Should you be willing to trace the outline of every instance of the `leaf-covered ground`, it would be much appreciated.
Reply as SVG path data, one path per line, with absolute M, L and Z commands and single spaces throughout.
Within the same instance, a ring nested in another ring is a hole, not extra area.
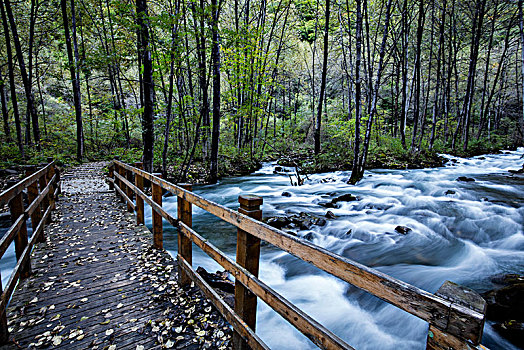
M 228 349 L 231 336 L 231 329 L 211 304 L 194 287 L 184 290 L 178 287 L 176 263 L 167 252 L 153 249 L 151 233 L 143 226 L 135 225 L 135 217 L 125 211 L 125 205 L 119 202 L 104 182 L 102 171 L 105 163 L 90 163 L 74 169 L 63 177 L 62 195 L 57 202 L 57 209 L 53 214 L 53 222 L 45 229 L 46 243 L 38 244 L 32 255 L 33 275 L 19 285 L 8 308 L 8 321 L 12 342 L 0 349 L 39 348 L 68 349 L 159 349 L 163 348 L 182 349 Z

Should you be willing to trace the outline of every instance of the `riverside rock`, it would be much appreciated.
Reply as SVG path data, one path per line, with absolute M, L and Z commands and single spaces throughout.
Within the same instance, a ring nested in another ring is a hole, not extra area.
M 505 274 L 492 277 L 492 282 L 503 286 L 484 293 L 483 296 L 487 303 L 487 318 L 495 323 L 494 328 L 502 335 L 518 346 L 524 348 L 524 276 L 516 274 Z

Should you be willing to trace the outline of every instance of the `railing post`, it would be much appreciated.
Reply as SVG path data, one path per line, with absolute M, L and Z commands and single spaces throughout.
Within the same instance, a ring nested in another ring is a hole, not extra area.
M 248 270 L 249 272 L 258 277 L 259 269 L 260 245 L 260 239 L 243 230 L 237 229 L 237 242 L 236 259 L 237 263 Z M 253 331 L 255 330 L 256 320 L 257 297 L 242 284 L 237 280 L 235 283 L 235 311 L 246 323 Z M 252 195 L 240 195 L 238 199 L 240 204 L 239 213 L 246 215 L 257 220 L 261 220 L 262 216 L 262 211 L 260 207 L 264 201 L 261 197 Z M 239 334 L 235 332 L 233 336 L 233 350 L 249 349 L 249 347 Z
M 122 182 L 124 181 L 119 180 L 118 183 L 119 188 L 122 192 L 124 194 L 126 193 L 125 184 Z M 125 178 L 125 170 L 122 166 L 118 166 L 118 173 L 121 177 Z M 122 203 L 126 202 L 123 196 L 120 196 L 120 199 Z
M 120 165 L 118 163 L 114 162 L 114 173 L 121 175 L 120 169 Z M 120 181 L 115 175 L 115 183 L 114 181 L 115 186 L 121 189 L 121 186 Z M 124 200 L 125 199 L 121 198 L 119 191 L 115 191 L 116 196 L 123 202 Z M 117 157 L 115 157 L 115 160 L 117 161 L 120 159 Z
M 178 196 L 177 201 L 178 213 L 178 219 L 186 225 L 191 228 L 192 226 L 192 204 L 186 200 L 182 197 Z M 192 263 L 192 244 L 190 239 L 184 235 L 178 230 L 178 254 L 182 257 L 191 265 Z M 189 276 L 179 267 L 179 285 L 182 287 L 190 284 L 191 280 Z M 192 184 L 186 183 L 179 183 L 178 186 L 188 191 L 192 191 Z
M 108 169 L 109 173 L 108 177 L 114 181 L 109 181 L 108 186 L 109 186 L 109 190 L 114 190 L 114 184 L 115 178 L 114 173 L 115 165 L 114 161 L 109 165 Z
M 15 242 L 15 252 L 17 260 L 20 260 L 24 251 L 28 244 L 28 237 L 27 230 L 26 219 L 24 218 L 21 226 L 14 240 Z M 17 194 L 9 203 L 12 224 L 16 222 L 20 215 L 25 215 L 24 212 L 23 200 L 22 193 Z M 25 264 L 21 266 L 21 270 L 20 277 L 25 278 L 29 277 L 31 273 L 31 269 L 30 254 Z
M 153 247 L 157 249 L 163 249 L 163 231 L 162 216 L 153 209 L 152 210 L 152 214 L 153 236 Z M 153 201 L 161 207 L 162 205 L 162 187 L 152 182 L 151 181 L 152 193 L 152 197 Z M 153 175 L 160 178 L 163 176 L 159 173 L 154 173 Z
M 49 170 L 49 181 L 51 181 L 54 175 L 57 175 L 56 178 L 55 183 L 51 183 L 49 192 L 47 196 L 48 200 L 49 200 L 49 204 L 53 211 L 56 207 L 55 203 L 56 199 L 54 195 L 55 191 L 55 184 L 56 184 L 58 180 L 58 173 L 55 168 L 54 164 Z M 51 214 L 48 218 L 47 222 L 50 223 L 52 220 Z M 54 162 L 52 158 L 48 157 L 48 163 Z M 45 237 L 42 233 L 42 237 L 45 242 Z
M 451 302 L 452 303 L 448 318 L 447 329 L 443 330 L 430 323 L 427 339 L 427 350 L 468 349 L 477 349 L 476 345 L 480 344 L 482 337 L 484 323 L 485 319 L 487 303 L 479 294 L 472 290 L 449 281 L 446 281 L 435 294 Z M 484 317 L 476 329 L 476 334 L 466 339 L 461 337 L 465 329 L 471 329 L 471 323 L 460 318 L 454 311 L 455 307 L 462 308 L 466 307 L 483 315 Z
M 48 175 L 47 173 L 42 176 L 41 176 L 39 180 L 38 179 L 39 183 L 40 192 L 44 191 L 47 186 L 48 181 L 50 181 L 50 179 L 48 179 Z M 45 196 L 41 202 L 42 210 L 45 213 L 50 204 L 49 201 L 49 196 Z M 45 242 L 45 237 L 44 240 Z
M 39 204 L 35 209 L 31 215 L 31 225 L 34 233 L 40 222 L 42 218 L 42 213 Z M 28 201 L 30 205 L 36 198 L 37 198 L 39 194 L 37 182 L 35 181 L 27 187 Z M 35 172 L 36 166 L 28 166 L 26 169 L 25 176 L 27 177 L 31 175 Z M 45 240 L 44 234 L 42 230 L 42 234 L 37 239 L 38 242 L 44 242 Z
M 9 338 L 9 334 L 7 322 L 6 311 L 5 306 L 0 312 L 0 345 L 6 344 L 8 342 Z M 3 289 L 1 283 L 0 284 L 0 294 L 3 294 Z M 0 274 L 0 282 L 1 280 L 1 272 Z
M 127 180 L 131 183 L 135 182 L 134 181 L 133 176 L 133 172 L 130 170 L 124 169 L 125 171 L 125 176 Z M 134 193 L 131 187 L 126 185 L 125 184 L 126 189 L 125 193 L 130 200 L 133 200 L 133 195 Z M 128 203 L 127 204 L 127 208 L 128 212 L 133 213 L 134 211 L 134 207 Z
M 141 196 L 137 195 L 136 196 L 136 213 L 137 219 L 136 217 L 137 224 L 144 224 L 144 202 Z M 144 190 L 144 180 L 142 176 L 138 174 L 135 174 L 135 186 L 143 192 Z M 143 163 L 141 162 L 135 162 L 135 167 L 139 169 L 143 169 Z

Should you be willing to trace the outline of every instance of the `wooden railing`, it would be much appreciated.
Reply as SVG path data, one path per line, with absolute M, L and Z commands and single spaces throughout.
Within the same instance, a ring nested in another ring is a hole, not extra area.
M 152 207 L 153 246 L 162 250 L 162 217 L 178 229 L 178 247 L 179 279 L 181 286 L 187 285 L 192 280 L 213 303 L 235 330 L 233 349 L 268 349 L 255 332 L 257 296 L 266 303 L 319 347 L 325 349 L 353 349 L 348 344 L 295 306 L 259 279 L 258 272 L 261 240 L 265 241 L 419 318 L 429 322 L 427 349 L 476 349 L 481 340 L 485 318 L 486 303 L 478 294 L 471 290 L 447 281 L 435 295 L 315 245 L 303 239 L 291 235 L 260 222 L 262 197 L 250 195 L 239 196 L 240 209 L 235 211 L 208 200 L 192 192 L 189 184 L 175 185 L 162 179 L 160 175 L 143 172 L 141 162 L 131 166 L 115 159 L 110 169 L 110 186 L 127 205 L 129 212 L 137 211 L 137 223 L 144 224 L 144 201 Z M 191 228 L 192 204 L 197 206 L 238 228 L 236 262 L 231 259 Z M 231 309 L 192 267 L 192 246 L 193 242 L 235 277 L 235 308 Z M 167 190 L 178 197 L 178 214 L 176 219 L 162 208 L 162 190 Z M 144 194 L 144 179 L 151 183 L 152 197 Z
M 0 208 L 7 204 L 9 208 L 12 224 L 0 240 L 0 259 L 4 255 L 10 244 L 14 241 L 17 262 L 4 289 L 0 288 L 1 295 L 0 302 L 0 344 L 5 343 L 9 337 L 7 325 L 6 308 L 17 283 L 21 279 L 29 277 L 31 273 L 31 262 L 30 258 L 32 249 L 36 242 L 45 242 L 44 229 L 46 223 L 50 222 L 51 211 L 55 208 L 55 201 L 60 191 L 60 173 L 53 160 L 48 158 L 49 163 L 37 171 L 35 166 L 26 166 L 25 178 L 0 194 Z M 28 240 L 27 223 L 27 218 L 31 218 L 32 236 Z M 27 193 L 28 205 L 24 208 L 23 192 Z

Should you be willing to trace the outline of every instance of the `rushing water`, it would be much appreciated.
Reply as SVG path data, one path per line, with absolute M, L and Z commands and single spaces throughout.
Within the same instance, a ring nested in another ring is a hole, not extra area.
M 339 194 L 351 193 L 361 199 L 354 202 L 340 202 L 340 208 L 330 209 L 337 217 L 322 227 L 314 225 L 311 230 L 297 232 L 300 237 L 307 236 L 313 243 L 434 293 L 447 279 L 482 292 L 491 288 L 490 276 L 501 273 L 524 273 L 524 175 L 511 176 L 506 170 L 522 167 L 524 151 L 523 147 L 515 152 L 464 159 L 452 157 L 445 167 L 419 170 L 368 170 L 364 179 L 355 186 L 347 185 L 348 172 L 310 175 L 304 186 L 292 187 L 286 175 L 273 174 L 274 164 L 265 164 L 261 170 L 249 176 L 224 179 L 217 185 L 195 186 L 194 191 L 211 200 L 235 209 L 238 205 L 238 195 L 250 193 L 262 196 L 264 217 L 303 212 L 324 216 L 327 209 L 317 204 Z M 266 243 L 262 249 L 260 278 L 288 299 L 357 349 L 424 349 L 428 324 Z M 257 332 L 270 347 L 276 349 L 314 349 L 314 345 L 262 302 L 259 302 Z M 193 227 L 232 258 L 235 254 L 236 228 L 193 206 Z M 515 349 L 512 345 L 500 338 L 488 322 L 485 328 L 483 343 L 492 349 Z M 212 271 L 220 267 L 194 245 L 193 263 Z M 176 254 L 176 232 L 165 223 L 164 245 L 172 254 Z M 0 263 L 5 284 L 14 263 L 12 246 Z M 165 197 L 163 207 L 176 216 L 176 197 Z M 397 224 L 413 229 L 405 236 L 395 232 Z M 456 182 L 458 176 L 473 177 L 475 182 Z M 151 209 L 146 207 L 147 225 L 151 224 Z M 291 192 L 291 197 L 281 196 L 284 191 Z
M 261 170 L 249 176 L 224 179 L 218 185 L 195 186 L 194 191 L 206 198 L 232 208 L 238 208 L 237 195 L 249 193 L 262 196 L 264 217 L 304 211 L 322 217 L 328 210 L 317 203 L 335 195 L 350 193 L 361 199 L 354 202 L 339 202 L 340 208 L 330 209 L 337 217 L 322 227 L 314 225 L 311 230 L 299 231 L 298 236 L 307 236 L 313 243 L 434 293 L 447 279 L 482 292 L 491 288 L 490 276 L 501 273 L 522 273 L 524 269 L 524 177 L 520 175 L 511 176 L 506 170 L 522 168 L 524 148 L 513 152 L 466 159 L 451 157 L 445 167 L 419 170 L 369 170 L 363 180 L 354 186 L 344 183 L 349 177 L 349 172 L 340 172 L 310 175 L 304 186 L 292 187 L 287 176 L 273 173 L 274 164 L 265 164 Z M 263 245 L 260 278 L 291 301 L 357 349 L 424 349 L 428 324 L 272 246 Z M 270 347 L 277 349 L 302 349 L 315 348 L 313 344 L 259 300 L 257 332 Z M 235 254 L 236 229 L 198 208 L 193 208 L 193 227 L 232 258 Z M 487 322 L 482 342 L 492 349 L 510 349 L 515 348 L 499 336 Z M 213 271 L 220 267 L 194 246 L 194 263 Z M 173 255 L 176 251 L 176 232 L 168 230 L 165 235 L 166 247 Z M 164 198 L 164 205 L 171 213 L 176 214 L 176 197 Z M 394 231 L 398 224 L 413 229 L 405 236 Z M 473 177 L 475 182 L 456 182 L 458 176 Z M 281 196 L 284 191 L 291 192 L 291 197 Z

